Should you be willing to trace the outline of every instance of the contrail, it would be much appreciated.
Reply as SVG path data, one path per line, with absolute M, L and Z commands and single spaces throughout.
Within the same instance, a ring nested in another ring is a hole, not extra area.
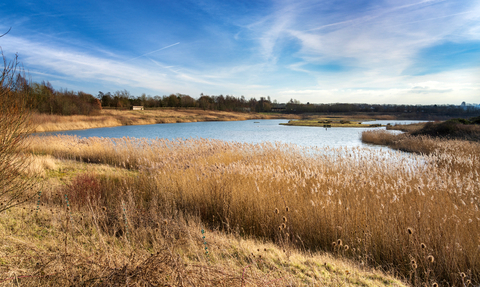
M 176 43 L 162 48 L 161 48 L 157 50 L 152 51 L 136 57 L 130 59 L 124 62 L 132 61 L 131 60 L 137 59 L 144 56 L 160 51 L 179 44 L 181 43 L 179 42 Z

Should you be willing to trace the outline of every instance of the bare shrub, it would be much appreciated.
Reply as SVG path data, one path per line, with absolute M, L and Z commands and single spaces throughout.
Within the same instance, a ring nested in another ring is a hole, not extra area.
M 34 194 L 35 176 L 24 176 L 26 170 L 30 164 L 31 155 L 23 152 L 27 143 L 26 139 L 32 127 L 29 121 L 30 112 L 28 108 L 29 95 L 24 73 L 16 57 L 9 63 L 2 54 L 4 67 L 0 76 L 0 212 L 24 202 Z
M 78 207 L 84 207 L 90 204 L 97 206 L 101 202 L 102 198 L 102 191 L 100 182 L 94 174 L 80 174 L 73 179 L 71 183 L 67 185 L 66 190 L 69 199 L 73 206 Z

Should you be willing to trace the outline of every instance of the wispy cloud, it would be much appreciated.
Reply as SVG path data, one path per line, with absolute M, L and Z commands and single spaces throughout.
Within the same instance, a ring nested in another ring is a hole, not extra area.
M 1 38 L 0 45 L 8 52 L 17 52 L 35 79 L 43 79 L 53 81 L 68 88 L 85 85 L 84 90 L 92 92 L 99 86 L 112 90 L 125 89 L 141 92 L 166 94 L 180 92 L 198 96 L 201 92 L 211 94 L 232 94 L 250 96 L 271 96 L 285 102 L 293 97 L 306 102 L 330 102 L 334 101 L 361 102 L 454 102 L 460 97 L 467 101 L 479 93 L 478 78 L 478 63 L 470 64 L 469 55 L 478 55 L 470 51 L 480 44 L 480 2 L 472 0 L 407 0 L 400 2 L 393 0 L 376 0 L 335 2 L 324 0 L 286 0 L 243 2 L 228 2 L 216 0 L 191 0 L 185 10 L 185 3 L 181 1 L 147 5 L 127 0 L 121 5 L 113 7 L 97 2 L 91 4 L 98 8 L 79 12 L 67 2 L 59 2 L 53 10 L 42 4 L 18 0 L 11 11 L 0 11 L 0 17 L 13 20 L 15 32 Z M 457 55 L 446 57 L 444 51 Z
M 161 48 L 144 54 L 127 60 L 124 62 L 127 62 L 143 57 L 160 51 L 177 45 L 181 43 L 179 42 L 177 42 L 177 43 L 166 46 Z

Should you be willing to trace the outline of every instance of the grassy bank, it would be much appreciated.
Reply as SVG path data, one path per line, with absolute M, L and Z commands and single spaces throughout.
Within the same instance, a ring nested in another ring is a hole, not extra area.
M 362 121 L 342 120 L 321 119 L 319 120 L 291 120 L 287 123 L 281 123 L 281 125 L 292 126 L 300 126 L 323 127 L 356 127 L 362 128 L 369 127 L 378 127 L 382 125 L 372 124 L 362 124 Z
M 433 122 L 403 125 L 387 126 L 387 130 L 400 130 L 414 136 L 426 136 L 444 139 L 453 139 L 475 141 L 480 142 L 480 116 L 468 119 L 452 119 L 441 122 Z
M 387 125 L 386 128 L 388 130 L 397 130 L 409 133 L 409 132 L 413 132 L 417 131 L 421 129 L 425 126 L 426 123 L 416 123 L 414 124 L 403 124 Z
M 302 286 L 306 285 L 337 286 L 359 285 L 366 286 L 405 286 L 401 282 L 382 272 L 343 258 L 337 254 L 305 252 L 286 242 L 275 244 L 265 239 L 261 240 L 242 236 L 240 231 L 223 232 L 218 224 L 202 222 L 197 214 L 185 212 L 171 200 L 167 200 L 163 191 L 150 197 L 139 187 L 145 188 L 152 183 L 138 169 L 99 164 L 91 164 L 68 160 L 60 160 L 48 155 L 36 157 L 27 174 L 39 173 L 44 186 L 40 195 L 32 202 L 0 214 L 0 286 L 116 286 L 120 285 L 141 286 Z
M 253 119 L 293 118 L 297 118 L 299 116 L 274 114 L 270 115 L 255 113 L 248 113 L 230 112 L 194 109 L 159 109 L 155 110 L 134 111 L 126 110 L 102 110 L 99 115 L 93 116 L 82 116 L 78 115 L 72 116 L 65 116 L 42 114 L 33 114 L 32 121 L 36 126 L 36 132 L 71 130 L 128 125 L 140 125 L 164 123 L 198 122 L 205 121 L 235 121 Z
M 287 123 L 282 123 L 282 125 L 293 126 L 301 126 L 324 127 L 359 127 L 363 128 L 368 127 L 378 127 L 382 125 L 376 124 L 362 124 L 362 122 L 374 121 L 377 119 L 382 119 L 391 120 L 395 118 L 393 116 L 381 115 L 373 117 L 366 115 L 346 115 L 336 116 L 314 115 L 310 115 L 298 120 L 298 119 L 291 120 Z
M 480 228 L 477 199 L 479 187 L 479 145 L 450 142 L 429 157 L 406 157 L 402 154 L 358 149 L 329 149 L 310 150 L 291 145 L 231 143 L 213 140 L 188 140 L 184 141 L 120 139 L 115 140 L 87 139 L 63 136 L 35 138 L 30 147 L 32 152 L 67 159 L 106 164 L 129 169 L 136 176 L 96 177 L 100 184 L 98 205 L 115 211 L 110 224 L 118 229 L 117 233 L 125 234 L 121 212 L 123 204 L 145 216 L 135 221 L 137 225 L 153 228 L 156 220 L 146 220 L 161 215 L 170 218 L 179 213 L 197 217 L 207 226 L 236 236 L 260 238 L 277 244 L 312 251 L 324 251 L 390 272 L 416 285 L 446 282 L 457 285 L 467 281 L 479 283 L 480 260 L 478 247 Z M 72 203 L 84 208 L 83 203 Z

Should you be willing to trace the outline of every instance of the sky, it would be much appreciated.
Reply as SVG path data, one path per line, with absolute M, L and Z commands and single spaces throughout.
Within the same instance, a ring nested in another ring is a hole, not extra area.
M 93 94 L 128 90 L 134 97 L 144 93 L 151 96 L 181 93 L 197 98 L 202 94 L 244 96 L 248 98 L 268 97 L 279 102 L 286 102 L 292 99 L 307 103 L 434 104 L 480 103 L 480 0 L 295 0 L 291 1 L 239 0 L 168 0 L 65 1 L 45 0 L 5 0 L 0 3 L 0 35 L 12 28 L 8 34 L 0 38 L 0 46 L 7 59 L 11 59 L 16 52 L 33 82 L 49 81 L 55 89 L 82 91 Z

